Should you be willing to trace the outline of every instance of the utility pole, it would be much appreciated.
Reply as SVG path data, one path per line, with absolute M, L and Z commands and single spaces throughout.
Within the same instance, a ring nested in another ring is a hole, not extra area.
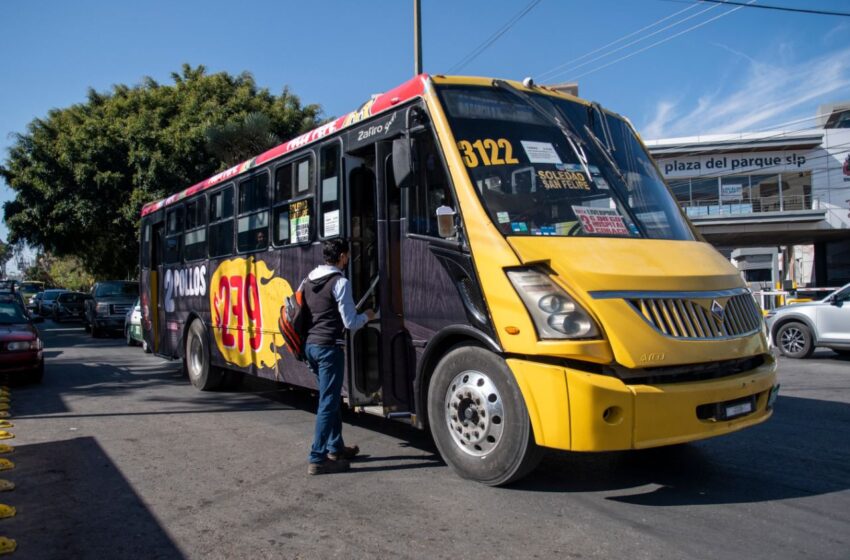
M 421 37 L 421 11 L 420 0 L 414 0 L 414 54 L 415 62 L 414 71 L 415 75 L 422 73 L 422 60 Z

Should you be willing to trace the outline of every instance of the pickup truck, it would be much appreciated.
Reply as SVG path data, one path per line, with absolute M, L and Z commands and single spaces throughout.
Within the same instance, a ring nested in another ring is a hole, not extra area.
M 99 337 L 102 333 L 113 332 L 122 332 L 124 328 L 124 322 L 127 311 L 132 307 L 139 296 L 139 286 L 138 282 L 122 281 L 97 282 L 92 289 L 90 298 L 85 301 L 84 321 L 86 327 L 90 330 L 92 337 Z

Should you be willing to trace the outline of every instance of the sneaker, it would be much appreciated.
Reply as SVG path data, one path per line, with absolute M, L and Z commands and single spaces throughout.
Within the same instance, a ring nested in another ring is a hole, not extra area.
M 309 463 L 308 470 L 308 475 L 330 474 L 344 472 L 350 470 L 350 463 L 344 459 L 331 460 L 327 459 L 320 463 Z
M 328 458 L 332 461 L 337 461 L 341 459 L 350 460 L 354 458 L 358 455 L 360 451 L 359 447 L 355 445 L 351 447 L 345 446 L 341 452 L 335 453 L 329 453 Z

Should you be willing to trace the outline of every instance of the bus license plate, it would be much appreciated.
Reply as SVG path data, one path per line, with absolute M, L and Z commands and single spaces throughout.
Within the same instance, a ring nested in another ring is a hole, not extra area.
M 731 419 L 752 412 L 753 408 L 753 404 L 752 401 L 747 401 L 738 403 L 734 404 L 725 406 L 725 419 Z

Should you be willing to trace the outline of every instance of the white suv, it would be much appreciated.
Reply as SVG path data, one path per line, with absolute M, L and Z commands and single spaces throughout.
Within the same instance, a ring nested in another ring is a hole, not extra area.
M 783 355 L 793 358 L 806 358 L 814 351 L 815 347 L 827 347 L 842 355 L 850 355 L 850 283 L 819 301 L 795 304 L 777 308 L 769 312 L 766 318 L 766 324 L 771 340 L 779 349 Z

